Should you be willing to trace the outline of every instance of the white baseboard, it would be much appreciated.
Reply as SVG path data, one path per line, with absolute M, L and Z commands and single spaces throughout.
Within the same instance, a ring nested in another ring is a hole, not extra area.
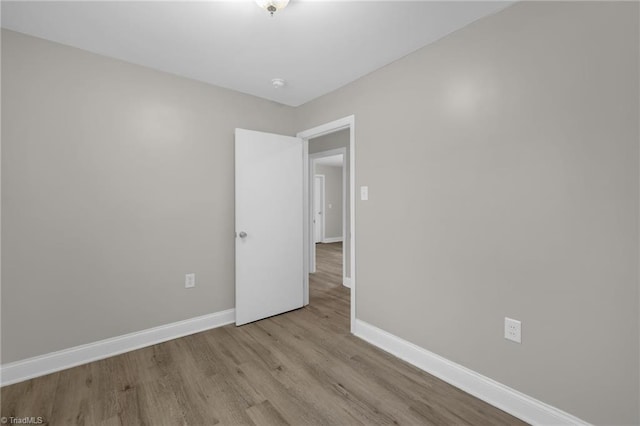
M 235 322 L 235 309 L 227 310 L 172 323 L 107 339 L 54 352 L 6 364 L 0 366 L 0 386 L 5 386 L 91 362 L 188 335 L 229 324 Z
M 453 362 L 365 322 L 356 319 L 354 334 L 366 341 L 431 374 L 460 389 L 528 423 L 535 425 L 588 425 L 588 423 L 572 415 L 506 386 L 476 372 Z
M 324 238 L 322 242 L 323 243 L 332 243 L 341 242 L 343 241 L 343 237 L 331 237 L 327 238 Z
M 350 288 L 351 286 L 351 278 L 345 277 L 343 279 L 343 285 L 346 287 Z

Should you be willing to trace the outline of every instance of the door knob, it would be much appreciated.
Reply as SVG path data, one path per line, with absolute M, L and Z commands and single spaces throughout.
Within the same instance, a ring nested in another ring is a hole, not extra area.
M 239 231 L 239 237 L 241 238 L 245 238 L 247 237 L 247 233 L 245 231 L 241 231 L 240 233 Z

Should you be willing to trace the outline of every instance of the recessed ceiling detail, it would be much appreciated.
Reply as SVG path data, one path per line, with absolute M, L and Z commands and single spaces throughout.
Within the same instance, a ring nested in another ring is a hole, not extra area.
M 272 20 L 252 1 L 235 1 L 202 2 L 164 1 L 95 1 L 1 1 L 2 27 L 163 71 L 264 98 L 291 106 L 297 106 L 332 91 L 406 55 L 478 19 L 507 7 L 510 2 L 458 1 L 370 1 L 293 1 Z M 274 90 L 273 86 L 263 83 L 273 76 L 287 76 L 286 90 Z

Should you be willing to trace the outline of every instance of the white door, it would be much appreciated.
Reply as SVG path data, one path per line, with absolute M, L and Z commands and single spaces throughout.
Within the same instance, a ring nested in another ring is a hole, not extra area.
M 236 239 L 236 325 L 240 325 L 299 308 L 303 306 L 303 149 L 301 139 L 292 137 L 239 129 L 235 130 L 235 191 Z
M 323 228 L 324 224 L 323 216 L 324 212 L 324 195 L 325 191 L 324 184 L 324 175 L 314 175 L 314 227 L 315 243 L 322 242 L 324 238 L 324 232 Z

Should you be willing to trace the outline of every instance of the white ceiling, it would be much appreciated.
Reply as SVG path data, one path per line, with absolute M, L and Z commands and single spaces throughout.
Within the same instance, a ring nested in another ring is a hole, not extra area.
M 315 159 L 314 162 L 316 165 L 331 166 L 338 167 L 342 167 L 343 163 L 343 155 L 341 154 L 337 154 L 339 155 L 336 155 Z
M 508 6 L 512 2 L 458 1 L 311 1 L 291 0 L 289 6 L 272 17 L 250 0 L 200 2 L 180 1 L 143 2 L 51 1 L 2 1 L 2 27 L 69 45 L 112 57 L 294 106 L 300 105 L 340 87 L 452 32 L 484 16 L 491 14 Z M 283 78 L 287 82 L 283 88 L 275 89 L 271 84 L 272 78 Z

